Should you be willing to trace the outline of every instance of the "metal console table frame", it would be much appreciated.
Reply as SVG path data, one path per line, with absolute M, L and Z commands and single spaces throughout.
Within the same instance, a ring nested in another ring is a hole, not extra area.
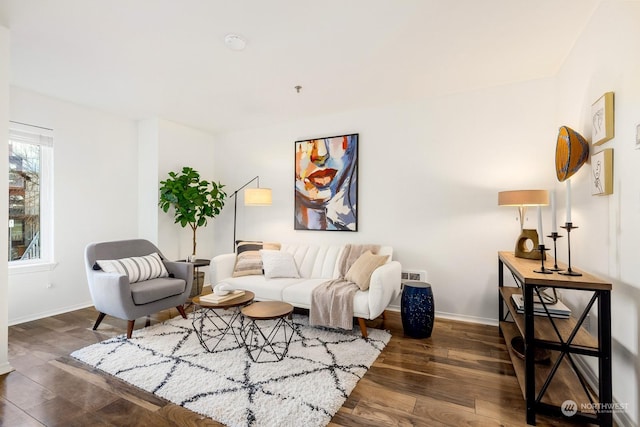
M 589 408 L 596 408 L 592 412 L 580 411 L 580 404 L 577 405 L 578 412 L 571 416 L 572 420 L 589 422 L 604 426 L 613 426 L 612 400 L 611 321 L 611 291 L 612 285 L 584 272 L 582 276 L 573 276 L 538 274 L 533 271 L 538 267 L 538 262 L 515 257 L 512 252 L 499 252 L 498 263 L 499 285 L 499 309 L 500 331 L 509 347 L 510 337 L 519 334 L 524 337 L 525 345 L 524 370 L 518 369 L 513 354 L 512 359 L 526 402 L 526 419 L 528 424 L 535 425 L 536 413 L 563 416 L 563 409 L 561 405 L 572 398 L 568 395 L 564 402 L 542 402 L 554 379 L 560 370 L 568 374 L 563 376 L 566 381 L 570 376 L 571 370 L 577 379 L 577 388 L 582 390 L 590 401 Z M 580 316 L 567 319 L 552 318 L 545 306 L 546 316 L 534 316 L 534 294 L 539 295 L 541 287 L 547 287 L 588 291 L 593 293 L 589 302 Z M 593 396 L 572 355 L 592 356 L 598 358 L 598 396 Z M 518 314 L 511 300 L 511 296 L 518 288 L 504 286 L 504 267 L 508 268 L 523 291 L 525 310 L 524 315 Z M 536 347 L 553 351 L 557 354 L 546 377 L 537 375 L 534 357 Z M 598 336 L 596 341 L 582 326 L 590 310 L 597 303 L 598 312 Z M 539 392 L 536 391 L 536 377 L 543 380 Z M 563 392 L 569 393 L 573 388 L 565 384 Z M 513 318 L 513 322 L 506 322 L 508 314 Z M 569 366 L 560 366 L 564 360 Z

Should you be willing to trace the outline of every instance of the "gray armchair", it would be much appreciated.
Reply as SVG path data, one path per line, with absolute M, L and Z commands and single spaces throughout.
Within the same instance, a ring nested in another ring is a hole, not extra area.
M 85 264 L 89 288 L 94 305 L 100 313 L 93 328 L 95 331 L 107 314 L 128 321 L 127 330 L 127 338 L 131 338 L 134 326 L 135 319 L 173 307 L 177 308 L 182 317 L 187 318 L 183 306 L 190 294 L 193 280 L 193 265 L 189 263 L 167 261 L 155 245 L 144 239 L 127 240 L 95 243 L 89 244 L 85 249 Z M 150 255 L 155 252 L 159 253 L 170 277 L 160 277 L 134 283 L 130 283 L 129 276 L 125 274 L 104 272 L 96 263 L 97 260 L 111 260 Z

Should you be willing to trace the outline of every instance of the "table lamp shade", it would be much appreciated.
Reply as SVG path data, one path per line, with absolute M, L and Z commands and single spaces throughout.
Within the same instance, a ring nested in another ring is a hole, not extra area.
M 559 130 L 557 141 L 555 158 L 557 179 L 562 182 L 568 179 L 578 171 L 583 164 L 587 161 L 589 153 L 589 144 L 579 133 L 566 126 L 562 126 Z
M 547 190 L 514 190 L 512 191 L 503 191 L 498 193 L 498 204 L 501 206 L 537 206 L 541 205 L 545 206 L 549 204 L 549 194 Z
M 267 188 L 245 188 L 244 199 L 246 206 L 270 206 L 272 203 L 272 193 L 271 189 Z

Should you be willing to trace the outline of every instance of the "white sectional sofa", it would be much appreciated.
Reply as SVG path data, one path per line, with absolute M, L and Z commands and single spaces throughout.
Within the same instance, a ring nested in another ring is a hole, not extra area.
M 256 274 L 232 278 L 236 257 L 234 253 L 223 254 L 212 258 L 210 266 L 213 287 L 220 282 L 231 284 L 234 288 L 254 291 L 256 300 L 268 301 L 270 300 L 287 302 L 296 307 L 307 309 L 311 307 L 312 290 L 321 283 L 338 278 L 339 270 L 337 263 L 344 248 L 344 245 L 310 245 L 282 244 L 280 250 L 292 253 L 301 278 L 267 278 L 263 275 Z M 374 270 L 371 276 L 369 289 L 365 291 L 358 290 L 354 298 L 354 315 L 358 319 L 363 337 L 368 336 L 364 319 L 374 319 L 381 315 L 390 302 L 394 300 L 401 292 L 401 266 L 399 262 L 391 260 L 393 249 L 383 245 L 377 253 L 381 255 L 389 255 L 389 260 L 383 265 Z

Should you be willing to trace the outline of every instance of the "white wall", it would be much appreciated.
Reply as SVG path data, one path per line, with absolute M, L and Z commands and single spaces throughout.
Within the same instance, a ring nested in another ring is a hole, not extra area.
M 555 127 L 553 118 L 554 80 L 546 79 L 418 102 L 342 113 L 260 129 L 221 135 L 217 138 L 215 164 L 221 180 L 233 191 L 256 175 L 260 175 L 261 186 L 273 188 L 273 205 L 269 207 L 245 207 L 241 197 L 238 202 L 238 238 L 280 241 L 377 243 L 394 246 L 394 258 L 402 263 L 403 268 L 427 270 L 434 291 L 437 311 L 441 314 L 470 320 L 497 323 L 497 251 L 514 247 L 519 230 L 516 209 L 497 207 L 497 194 L 501 189 L 548 188 L 553 184 L 554 172 Z M 356 132 L 360 134 L 359 167 L 358 232 L 293 231 L 294 141 L 314 137 L 329 136 Z M 232 251 L 233 210 L 225 209 L 216 225 L 215 248 L 218 253 Z M 528 226 L 536 228 L 536 216 L 532 213 Z
M 159 135 L 158 118 L 141 120 L 138 123 L 138 225 L 139 237 L 146 239 L 158 245 L 158 223 L 159 219 L 158 202 L 158 161 L 159 151 L 158 147 Z
M 613 282 L 612 302 L 613 310 L 613 376 L 614 397 L 618 402 L 628 404 L 627 419 L 623 424 L 639 422 L 639 407 L 640 361 L 638 357 L 640 290 L 640 263 L 637 258 L 640 253 L 640 180 L 637 175 L 640 168 L 640 150 L 635 147 L 636 126 L 640 124 L 640 55 L 640 1 L 611 1 L 602 3 L 581 35 L 558 75 L 557 89 L 558 95 L 557 124 L 570 126 L 591 140 L 590 105 L 607 91 L 615 91 L 615 138 L 600 146 L 592 146 L 592 154 L 606 148 L 614 148 L 614 193 L 609 196 L 591 196 L 589 179 L 591 174 L 590 164 L 585 165 L 576 175 L 572 187 L 572 219 L 580 228 L 572 234 L 572 262 L 589 270 Z M 570 301 L 578 307 L 583 301 L 576 295 L 569 295 Z
M 10 32 L 4 27 L 0 25 L 0 141 L 8 141 L 9 103 L 9 84 L 10 80 L 9 73 L 10 56 L 9 43 Z M 0 262 L 0 375 L 10 371 L 11 367 L 8 362 L 8 297 L 8 271 L 6 262 Z M 8 144 L 0 144 L 0 171 L 5 171 L 0 174 L 0 198 L 8 201 L 8 154 Z M 0 233 L 0 260 L 8 260 L 8 233 Z M 8 210 L 3 208 L 0 212 L 0 224 L 8 224 Z
M 137 128 L 133 121 L 51 98 L 23 89 L 11 87 L 10 116 L 11 120 L 52 128 L 54 136 L 54 261 L 58 264 L 53 270 L 22 274 L 12 274 L 9 278 L 9 320 L 11 324 L 66 311 L 91 304 L 86 278 L 83 256 L 85 246 L 92 241 L 137 237 Z

